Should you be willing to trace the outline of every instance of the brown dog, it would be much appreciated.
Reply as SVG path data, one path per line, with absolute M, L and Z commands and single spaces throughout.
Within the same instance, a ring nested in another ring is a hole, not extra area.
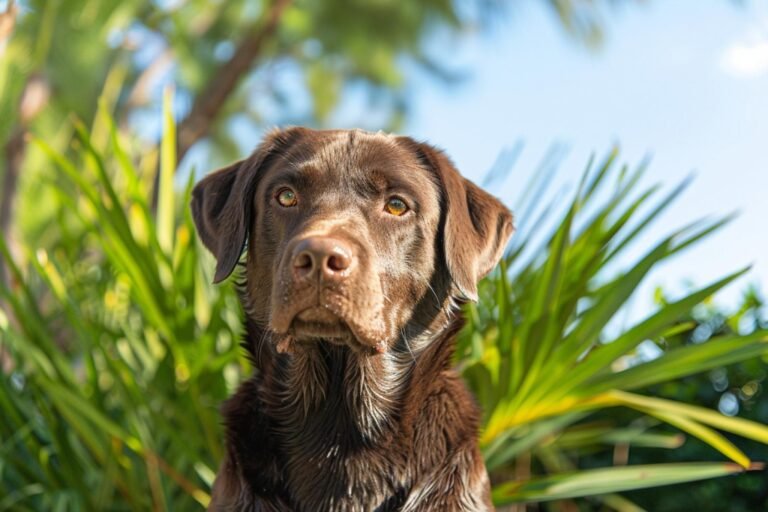
M 461 176 L 442 152 L 408 138 L 353 130 L 316 131 L 294 127 L 271 133 L 251 157 L 205 177 L 193 190 L 192 209 L 201 240 L 216 256 L 215 283 L 232 274 L 248 241 L 241 292 L 246 318 L 245 343 L 257 371 L 224 406 L 227 430 L 227 454 L 214 484 L 211 511 L 490 511 L 489 479 L 476 443 L 480 413 L 460 377 L 451 368 L 455 335 L 462 324 L 457 302 L 477 299 L 477 282 L 496 265 L 513 230 L 511 213 L 498 201 Z

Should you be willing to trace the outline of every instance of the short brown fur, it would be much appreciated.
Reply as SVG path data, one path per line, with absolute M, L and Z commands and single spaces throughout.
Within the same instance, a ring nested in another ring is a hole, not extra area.
M 291 128 L 272 132 L 251 157 L 205 177 L 193 190 L 192 210 L 201 240 L 216 257 L 216 283 L 231 275 L 247 245 L 240 293 L 245 313 L 245 344 L 255 368 L 254 375 L 228 400 L 223 409 L 227 430 L 227 452 L 214 486 L 210 510 L 223 511 L 492 511 L 488 477 L 477 444 L 480 413 L 459 375 L 451 368 L 455 337 L 462 324 L 458 303 L 477 299 L 477 282 L 496 265 L 513 230 L 511 214 L 500 202 L 460 176 L 446 156 L 431 146 L 403 137 L 352 130 L 319 131 Z M 394 197 L 408 205 L 402 217 L 388 213 L 385 204 Z

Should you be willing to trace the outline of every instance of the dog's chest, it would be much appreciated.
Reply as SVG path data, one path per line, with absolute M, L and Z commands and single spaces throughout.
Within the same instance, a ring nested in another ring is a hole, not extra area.
M 343 512 L 376 511 L 382 512 L 399 510 L 405 499 L 408 476 L 405 472 L 405 465 L 391 454 L 378 450 L 367 449 L 351 450 L 333 442 L 327 442 L 317 446 L 317 452 L 312 454 L 300 453 L 289 455 L 289 461 L 285 468 L 288 486 L 299 510 L 331 510 Z
M 318 424 L 312 425 L 312 421 L 288 440 L 287 459 L 284 468 L 285 478 L 298 510 L 334 510 L 349 512 L 377 510 L 381 512 L 398 510 L 405 500 L 406 488 L 410 479 L 402 448 L 388 443 L 367 446 L 345 430 L 349 424 L 337 411 L 333 427 L 327 429 L 330 418 L 317 418 Z

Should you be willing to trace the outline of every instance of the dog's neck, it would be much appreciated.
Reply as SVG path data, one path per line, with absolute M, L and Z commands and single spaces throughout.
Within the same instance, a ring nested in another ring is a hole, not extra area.
M 278 352 L 279 341 L 268 330 L 251 320 L 247 321 L 246 345 L 266 391 L 262 397 L 273 397 L 265 405 L 285 436 L 301 444 L 319 443 L 341 435 L 367 445 L 386 438 L 402 415 L 402 405 L 405 395 L 413 392 L 422 379 L 433 378 L 450 366 L 453 340 L 462 322 L 460 314 L 447 314 L 434 320 L 441 324 L 438 338 L 433 335 L 431 330 L 424 330 L 417 336 L 401 339 L 386 353 L 362 352 L 321 340 L 310 343 L 295 343 L 285 352 Z M 443 327 L 448 321 L 452 324 L 447 330 Z
M 277 395 L 282 402 L 274 411 L 284 417 L 283 424 L 299 426 L 302 431 L 312 424 L 324 431 L 333 432 L 348 430 L 350 434 L 357 434 L 361 441 L 368 442 L 381 436 L 390 426 L 410 377 L 410 364 L 399 354 L 389 352 L 379 355 L 355 352 L 348 348 L 318 340 L 316 344 L 299 346 L 280 363 L 284 375 L 273 383 L 280 388 Z

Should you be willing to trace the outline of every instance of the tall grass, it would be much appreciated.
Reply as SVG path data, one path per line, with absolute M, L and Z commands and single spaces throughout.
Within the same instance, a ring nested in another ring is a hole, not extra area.
M 159 151 L 139 153 L 102 108 L 93 128 L 77 125 L 71 153 L 61 155 L 39 140 L 33 142 L 57 169 L 47 186 L 57 191 L 59 240 L 57 247 L 24 247 L 22 258 L 12 258 L 3 240 L 0 249 L 12 275 L 12 287 L 0 290 L 8 309 L 0 318 L 0 340 L 14 367 L 0 377 L 0 510 L 190 510 L 205 506 L 223 443 L 217 406 L 232 391 L 247 370 L 238 346 L 241 312 L 230 286 L 208 286 L 212 261 L 196 241 L 188 207 L 191 180 L 180 194 L 174 190 L 174 124 L 166 107 L 163 142 Z M 457 363 L 486 413 L 481 443 L 495 484 L 494 498 L 498 504 L 598 495 L 608 508 L 628 507 L 619 491 L 732 474 L 757 466 L 720 431 L 768 443 L 768 428 L 710 410 L 641 393 L 648 386 L 767 353 L 768 332 L 717 338 L 699 345 L 671 349 L 649 362 L 633 356 L 639 344 L 673 338 L 692 326 L 679 322 L 696 306 L 743 272 L 728 276 L 656 310 L 648 318 L 608 338 L 606 328 L 650 270 L 668 258 L 712 233 L 724 222 L 695 223 L 671 233 L 615 277 L 607 274 L 610 265 L 627 259 L 627 249 L 682 190 L 678 187 L 647 210 L 657 188 L 639 191 L 640 173 L 617 171 L 612 153 L 600 167 L 589 169 L 561 219 L 552 208 L 528 208 L 538 202 L 537 186 L 516 209 L 523 224 L 499 270 L 481 285 L 481 303 L 467 307 L 469 321 L 460 338 Z M 580 471 L 578 454 L 616 446 L 675 449 L 683 438 L 656 428 L 660 421 L 703 440 L 733 462 L 613 467 Z M 161 161 L 157 214 L 148 208 L 157 160 Z M 555 226 L 539 251 L 524 250 L 549 224 Z
M 13 318 L 2 326 L 3 345 L 10 349 L 15 368 L 3 377 L 0 398 L 3 413 L 0 476 L 0 509 L 29 510 L 188 510 L 207 504 L 211 482 L 223 450 L 218 405 L 232 391 L 244 367 L 240 364 L 238 302 L 229 286 L 212 288 L 202 269 L 211 265 L 195 238 L 193 224 L 187 207 L 192 181 L 178 198 L 173 188 L 174 156 L 173 122 L 166 111 L 166 133 L 162 147 L 157 214 L 152 216 L 148 205 L 157 153 L 143 160 L 145 173 L 133 163 L 138 158 L 123 151 L 130 141 L 124 140 L 103 111 L 93 135 L 78 125 L 73 159 L 56 153 L 42 141 L 34 141 L 58 169 L 50 184 L 64 208 L 58 218 L 63 239 L 53 248 L 25 248 L 26 268 L 22 269 L 11 259 L 3 242 L 0 247 L 13 275 L 13 289 L 1 291 Z

